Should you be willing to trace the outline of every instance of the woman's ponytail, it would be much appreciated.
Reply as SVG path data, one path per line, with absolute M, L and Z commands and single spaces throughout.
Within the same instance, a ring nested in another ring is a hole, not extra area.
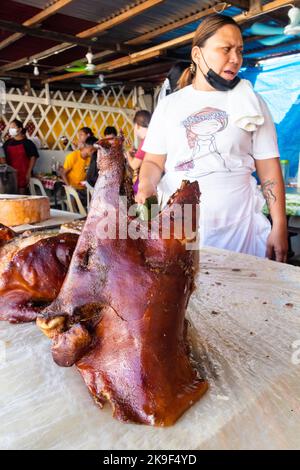
M 181 75 L 177 83 L 177 89 L 181 89 L 191 84 L 192 84 L 193 79 L 195 74 L 194 71 L 194 66 L 193 61 L 190 66 L 185 69 Z

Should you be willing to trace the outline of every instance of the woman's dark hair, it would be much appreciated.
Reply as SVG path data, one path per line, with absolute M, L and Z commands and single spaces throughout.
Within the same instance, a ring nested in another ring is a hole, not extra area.
M 25 137 L 26 133 L 26 128 L 24 128 L 22 121 L 21 121 L 17 119 L 13 119 L 15 120 L 11 121 L 11 125 L 13 122 L 17 127 L 17 128 L 21 129 L 21 132 Z
M 104 130 L 104 136 L 111 135 L 115 135 L 113 136 L 117 137 L 117 131 L 115 127 L 113 126 L 107 126 Z
M 13 123 L 20 129 L 22 129 L 22 131 L 25 131 L 23 124 L 20 120 L 16 119 L 15 118 L 12 122 L 11 120 L 11 124 Z
M 192 44 L 192 49 L 194 46 L 203 47 L 206 41 L 212 36 L 221 28 L 226 25 L 230 25 L 235 26 L 241 31 L 241 29 L 237 22 L 231 17 L 219 14 L 213 14 L 205 18 L 199 25 L 195 32 Z M 194 77 L 194 73 L 191 69 L 193 68 L 189 66 L 184 71 L 178 81 L 178 88 L 183 88 L 186 86 L 191 84 Z M 192 64 L 194 63 L 192 60 Z
M 87 138 L 84 144 L 84 148 L 86 146 L 92 146 L 99 140 L 93 135 L 88 137 Z
M 92 130 L 90 129 L 92 128 L 87 127 L 83 127 L 80 129 L 78 130 L 81 131 L 85 133 L 87 135 L 92 136 L 94 135 Z
M 176 62 L 171 68 L 168 73 L 167 77 L 169 80 L 171 89 L 171 93 L 173 93 L 177 88 L 179 79 L 188 64 L 185 62 Z
M 149 111 L 145 110 L 139 110 L 141 111 L 137 111 L 134 117 L 133 122 L 144 128 L 148 128 L 151 118 L 151 114 Z

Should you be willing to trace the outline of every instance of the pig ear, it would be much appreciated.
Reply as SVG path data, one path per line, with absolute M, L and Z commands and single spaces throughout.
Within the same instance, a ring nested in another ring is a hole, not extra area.
M 8 241 L 13 239 L 16 235 L 16 233 L 11 229 L 2 224 L 0 224 L 0 246 L 5 244 Z

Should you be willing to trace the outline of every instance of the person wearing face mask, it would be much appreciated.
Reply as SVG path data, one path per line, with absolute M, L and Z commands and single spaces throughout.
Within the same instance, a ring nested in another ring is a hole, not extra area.
M 10 123 L 8 131 L 10 138 L 3 144 L 3 148 L 7 164 L 17 170 L 17 178 L 18 190 L 20 194 L 26 194 L 28 191 L 28 186 L 33 168 L 38 157 L 39 159 L 39 154 L 35 144 L 31 140 L 26 137 L 26 132 L 21 121 L 15 119 Z
M 134 193 L 136 194 L 138 190 L 139 180 L 138 176 L 141 165 L 145 155 L 145 153 L 142 149 L 147 132 L 148 128 L 151 118 L 151 113 L 146 110 L 141 110 L 136 112 L 133 120 L 134 124 L 134 132 L 135 138 L 139 139 L 140 142 L 137 151 L 136 149 L 132 149 L 126 152 L 125 151 L 125 156 L 131 169 L 133 170 L 133 175 L 132 180 Z
M 142 150 L 146 153 L 139 174 L 139 189 L 135 200 L 142 205 L 145 200 L 157 191 L 163 206 L 180 185 L 182 180 L 198 181 L 201 193 L 199 228 L 200 236 L 200 246 L 211 246 L 273 259 L 285 263 L 288 249 L 285 209 L 285 191 L 280 165 L 276 134 L 270 112 L 261 97 L 255 93 L 249 81 L 238 78 L 238 73 L 242 64 L 243 39 L 239 25 L 232 18 L 222 15 L 210 15 L 202 21 L 195 32 L 191 52 L 191 63 L 179 79 L 179 90 L 162 99 L 154 111 Z M 272 220 L 272 225 L 261 212 L 266 200 Z M 261 182 L 262 192 L 258 189 L 256 180 L 251 174 L 256 171 Z

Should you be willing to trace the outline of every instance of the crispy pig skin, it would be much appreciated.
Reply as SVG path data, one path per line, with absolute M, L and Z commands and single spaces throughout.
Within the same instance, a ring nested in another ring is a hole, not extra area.
M 15 232 L 11 229 L 2 224 L 0 224 L 0 247 L 6 243 L 8 241 L 12 239 L 16 236 Z
M 41 310 L 47 305 L 52 302 L 59 292 L 69 266 L 78 238 L 76 234 L 62 234 L 51 236 L 47 233 L 42 233 L 14 237 L 0 247 L 0 320 L 5 320 L 15 323 L 34 321 Z
M 60 365 L 70 366 L 75 363 L 96 403 L 102 406 L 108 400 L 112 406 L 114 417 L 124 422 L 132 422 L 160 426 L 172 425 L 188 408 L 204 394 L 208 387 L 207 382 L 201 379 L 191 363 L 186 336 L 185 310 L 194 285 L 194 275 L 198 265 L 198 251 L 186 250 L 187 233 L 183 233 L 181 239 L 175 239 L 173 228 L 170 239 L 121 238 L 117 229 L 115 240 L 99 236 L 99 226 L 110 204 L 116 209 L 117 216 L 123 211 L 126 222 L 140 224 L 142 233 L 148 234 L 149 226 L 127 216 L 124 207 L 118 203 L 119 194 L 123 189 L 124 160 L 121 140 L 116 139 L 110 151 L 102 154 L 99 163 L 100 170 L 87 220 L 73 256 L 66 279 L 56 300 L 44 310 L 38 321 L 38 326 L 44 329 L 56 318 L 63 319 L 64 327 L 51 331 L 53 359 Z M 176 192 L 165 209 L 151 222 L 152 226 L 156 224 L 161 227 L 163 219 L 168 219 L 174 205 L 192 204 L 194 217 L 200 195 L 198 183 L 184 182 L 180 190 Z

